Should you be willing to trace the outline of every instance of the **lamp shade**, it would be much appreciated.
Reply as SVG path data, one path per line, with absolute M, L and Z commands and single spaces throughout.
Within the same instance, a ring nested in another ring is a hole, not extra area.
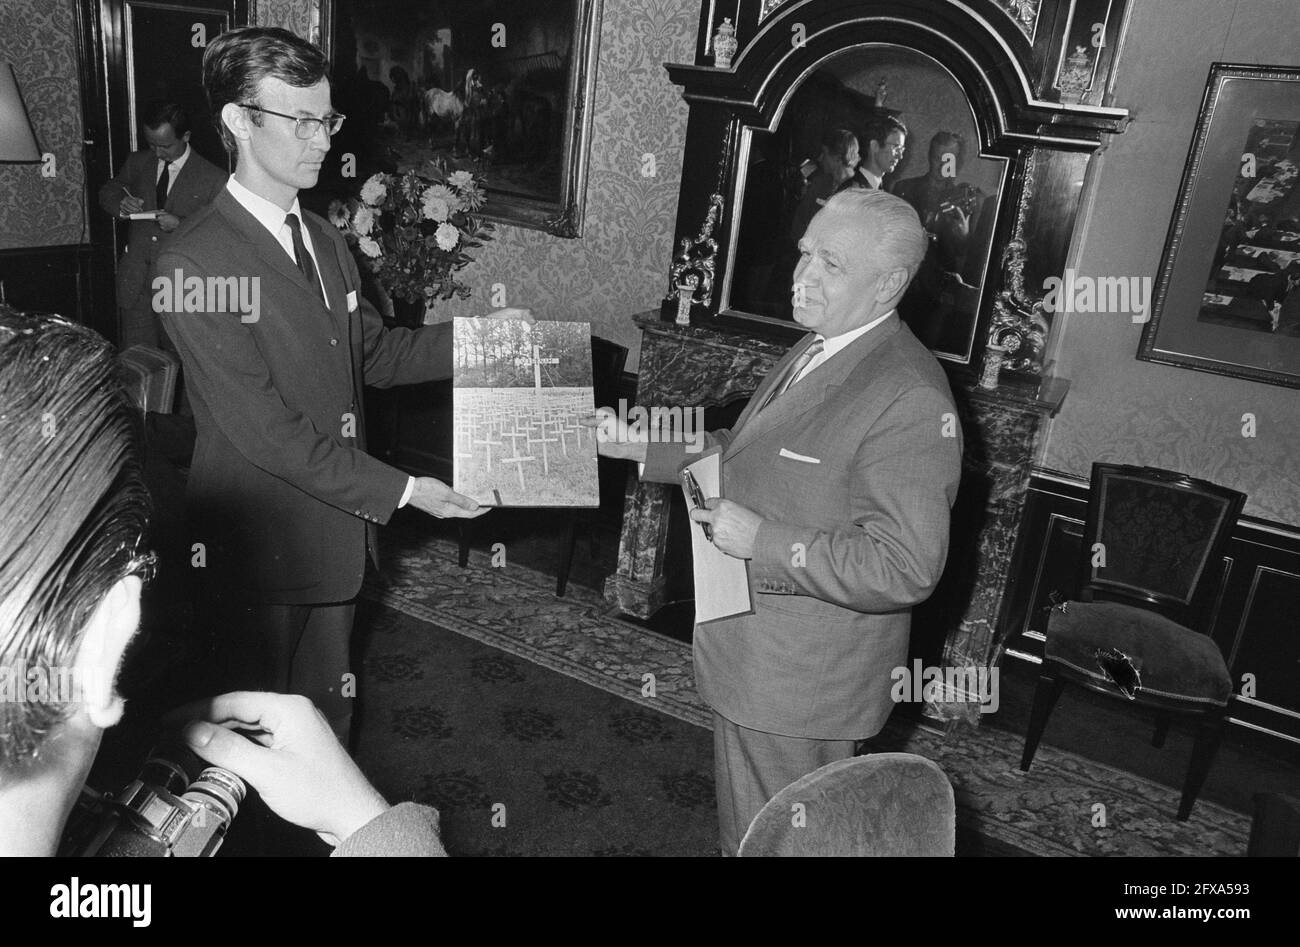
M 13 67 L 7 63 L 0 67 L 0 162 L 17 163 L 38 163 L 43 159 L 31 123 L 20 93 Z

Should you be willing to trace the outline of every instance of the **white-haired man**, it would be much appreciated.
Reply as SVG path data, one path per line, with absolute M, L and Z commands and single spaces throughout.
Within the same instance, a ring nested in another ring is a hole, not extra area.
M 749 560 L 754 612 L 695 628 L 694 649 L 697 686 L 714 711 L 715 768 L 723 853 L 734 855 L 753 816 L 785 785 L 828 763 L 854 755 L 856 742 L 878 733 L 891 711 L 891 670 L 907 662 L 911 607 L 925 600 L 938 582 L 946 560 L 950 514 L 960 475 L 961 441 L 948 381 L 935 359 L 899 320 L 896 308 L 924 256 L 927 239 L 911 206 L 879 190 L 848 190 L 832 196 L 803 234 L 793 287 L 795 319 L 809 330 L 762 383 L 734 428 L 708 435 L 721 449 L 722 499 L 712 499 L 691 518 L 711 524 L 714 545 L 730 555 Z M 643 478 L 675 483 L 685 445 L 632 442 L 611 416 L 602 411 L 598 432 L 604 454 L 645 461 Z

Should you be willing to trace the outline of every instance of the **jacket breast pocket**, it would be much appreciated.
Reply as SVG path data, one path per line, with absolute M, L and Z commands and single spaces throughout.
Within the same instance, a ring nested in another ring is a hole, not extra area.
M 822 489 L 846 482 L 848 472 L 847 465 L 837 457 L 828 454 L 820 455 L 805 448 L 792 447 L 778 449 L 769 456 L 768 467 L 772 478 L 785 484 L 815 489 Z
M 785 523 L 822 527 L 835 523 L 844 517 L 848 509 L 850 474 L 849 468 L 837 458 L 829 456 L 819 457 L 820 464 L 772 451 L 762 469 L 755 471 L 753 479 L 758 485 L 755 491 L 763 499 L 766 510 L 760 509 L 761 514 L 772 516 Z M 785 451 L 804 457 L 816 457 L 805 449 L 789 448 Z M 733 498 L 739 503 L 746 504 L 740 491 Z

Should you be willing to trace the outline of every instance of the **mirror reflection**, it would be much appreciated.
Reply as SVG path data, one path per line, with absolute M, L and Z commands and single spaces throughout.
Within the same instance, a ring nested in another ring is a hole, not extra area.
M 811 219 L 833 192 L 854 187 L 883 188 L 911 203 L 931 239 L 928 255 L 900 307 L 900 315 L 924 343 L 942 357 L 969 362 L 1006 162 L 982 156 L 971 106 L 954 78 L 930 57 L 901 47 L 878 45 L 850 50 L 827 61 L 793 91 L 774 130 L 748 129 L 748 159 L 742 184 L 741 213 L 725 303 L 730 310 L 792 323 L 791 280 L 798 257 L 797 243 Z

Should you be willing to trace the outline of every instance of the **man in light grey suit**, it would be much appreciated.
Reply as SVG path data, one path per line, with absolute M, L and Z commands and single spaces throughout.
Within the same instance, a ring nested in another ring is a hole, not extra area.
M 735 854 L 746 828 L 767 800 L 791 782 L 827 763 L 854 755 L 856 742 L 878 733 L 891 711 L 891 671 L 907 662 L 911 607 L 925 600 L 938 582 L 946 560 L 950 515 L 960 477 L 961 437 L 949 385 L 936 360 L 900 322 L 895 308 L 924 256 L 927 239 L 914 210 L 902 200 L 879 190 L 853 190 L 834 195 L 812 220 L 800 243 L 800 261 L 794 275 L 794 318 L 812 332 L 794 345 L 760 386 L 733 430 L 712 431 L 708 441 L 721 447 L 722 497 L 691 516 L 711 525 L 714 544 L 727 554 L 748 560 L 754 612 L 695 627 L 694 664 L 699 692 L 714 710 L 715 767 L 723 853 Z M 675 483 L 680 465 L 691 460 L 684 445 L 631 440 L 626 426 L 602 409 L 597 430 L 602 454 L 644 461 L 643 479 Z

